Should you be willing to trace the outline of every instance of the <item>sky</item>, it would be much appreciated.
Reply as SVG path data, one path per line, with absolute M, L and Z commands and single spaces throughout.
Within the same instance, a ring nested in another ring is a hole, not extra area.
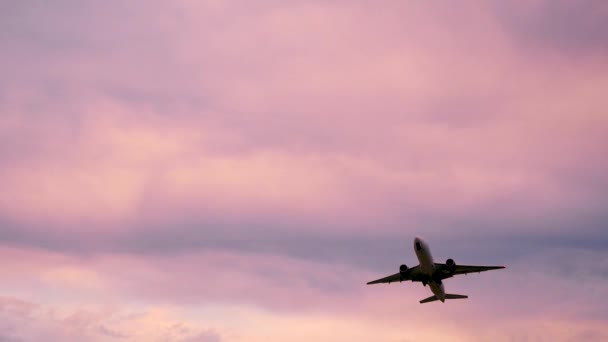
M 283 341 L 596 341 L 608 340 L 608 7 L 607 1 L 374 1 L 67 0 L 0 1 L 0 341 L 95 341 L 264 342 Z M 470 295 L 467 300 L 419 305 L 431 292 L 417 283 L 365 286 L 366 282 L 397 272 L 399 264 L 417 265 L 412 247 L 414 236 L 425 237 L 438 263 L 452 257 L 459 264 L 506 265 L 508 269 L 446 280 L 446 292 Z

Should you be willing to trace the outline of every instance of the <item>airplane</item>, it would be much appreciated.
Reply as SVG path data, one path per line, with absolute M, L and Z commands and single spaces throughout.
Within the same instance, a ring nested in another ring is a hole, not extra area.
M 420 301 L 421 304 L 435 301 L 445 302 L 446 299 L 465 299 L 469 296 L 454 294 L 446 294 L 442 280 L 458 275 L 500 269 L 504 269 L 506 266 L 479 266 L 457 265 L 453 259 L 447 259 L 446 264 L 434 263 L 428 244 L 421 238 L 417 236 L 414 240 L 414 250 L 420 264 L 409 269 L 405 264 L 401 265 L 398 273 L 376 280 L 367 283 L 367 285 L 407 281 L 420 282 L 425 286 L 428 284 L 433 294 L 434 295 Z

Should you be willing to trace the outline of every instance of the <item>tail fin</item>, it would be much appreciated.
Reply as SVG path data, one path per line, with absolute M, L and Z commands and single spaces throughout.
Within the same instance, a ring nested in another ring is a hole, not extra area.
M 465 295 L 451 294 L 445 294 L 445 299 L 464 299 L 469 297 Z M 429 297 L 420 301 L 421 304 L 435 301 L 439 300 L 436 296 L 432 296 L 430 297 Z

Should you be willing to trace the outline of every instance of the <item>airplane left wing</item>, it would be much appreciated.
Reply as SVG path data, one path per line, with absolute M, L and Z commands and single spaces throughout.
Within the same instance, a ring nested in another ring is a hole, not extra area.
M 445 264 L 435 263 L 435 267 L 443 273 L 451 275 L 449 276 L 455 275 L 473 273 L 477 273 L 487 271 L 500 269 L 504 269 L 506 266 L 483 266 L 461 265 L 456 265 L 451 268 Z
M 383 283 L 399 282 L 405 280 L 410 280 L 408 279 L 402 279 L 404 278 L 401 273 L 397 273 L 377 280 L 375 280 L 367 283 L 367 285 Z
M 402 272 L 397 273 L 377 280 L 372 281 L 367 283 L 367 285 L 383 283 L 388 283 L 406 281 L 421 281 L 419 269 L 419 266 L 415 266 L 402 273 Z

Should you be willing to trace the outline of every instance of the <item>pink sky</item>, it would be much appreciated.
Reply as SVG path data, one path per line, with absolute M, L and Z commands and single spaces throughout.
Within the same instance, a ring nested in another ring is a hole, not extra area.
M 23 1 L 0 5 L 0 243 L 0 341 L 382 341 L 567 341 L 608 339 L 608 215 L 608 96 L 608 6 L 602 1 L 461 2 L 279 1 Z M 430 292 L 418 284 L 364 286 L 367 281 L 396 272 L 400 264 L 416 265 L 410 241 L 417 235 L 426 237 L 439 263 L 450 257 L 463 264 L 506 264 L 508 270 L 447 280 L 447 292 L 469 294 L 470 300 L 419 305 Z

